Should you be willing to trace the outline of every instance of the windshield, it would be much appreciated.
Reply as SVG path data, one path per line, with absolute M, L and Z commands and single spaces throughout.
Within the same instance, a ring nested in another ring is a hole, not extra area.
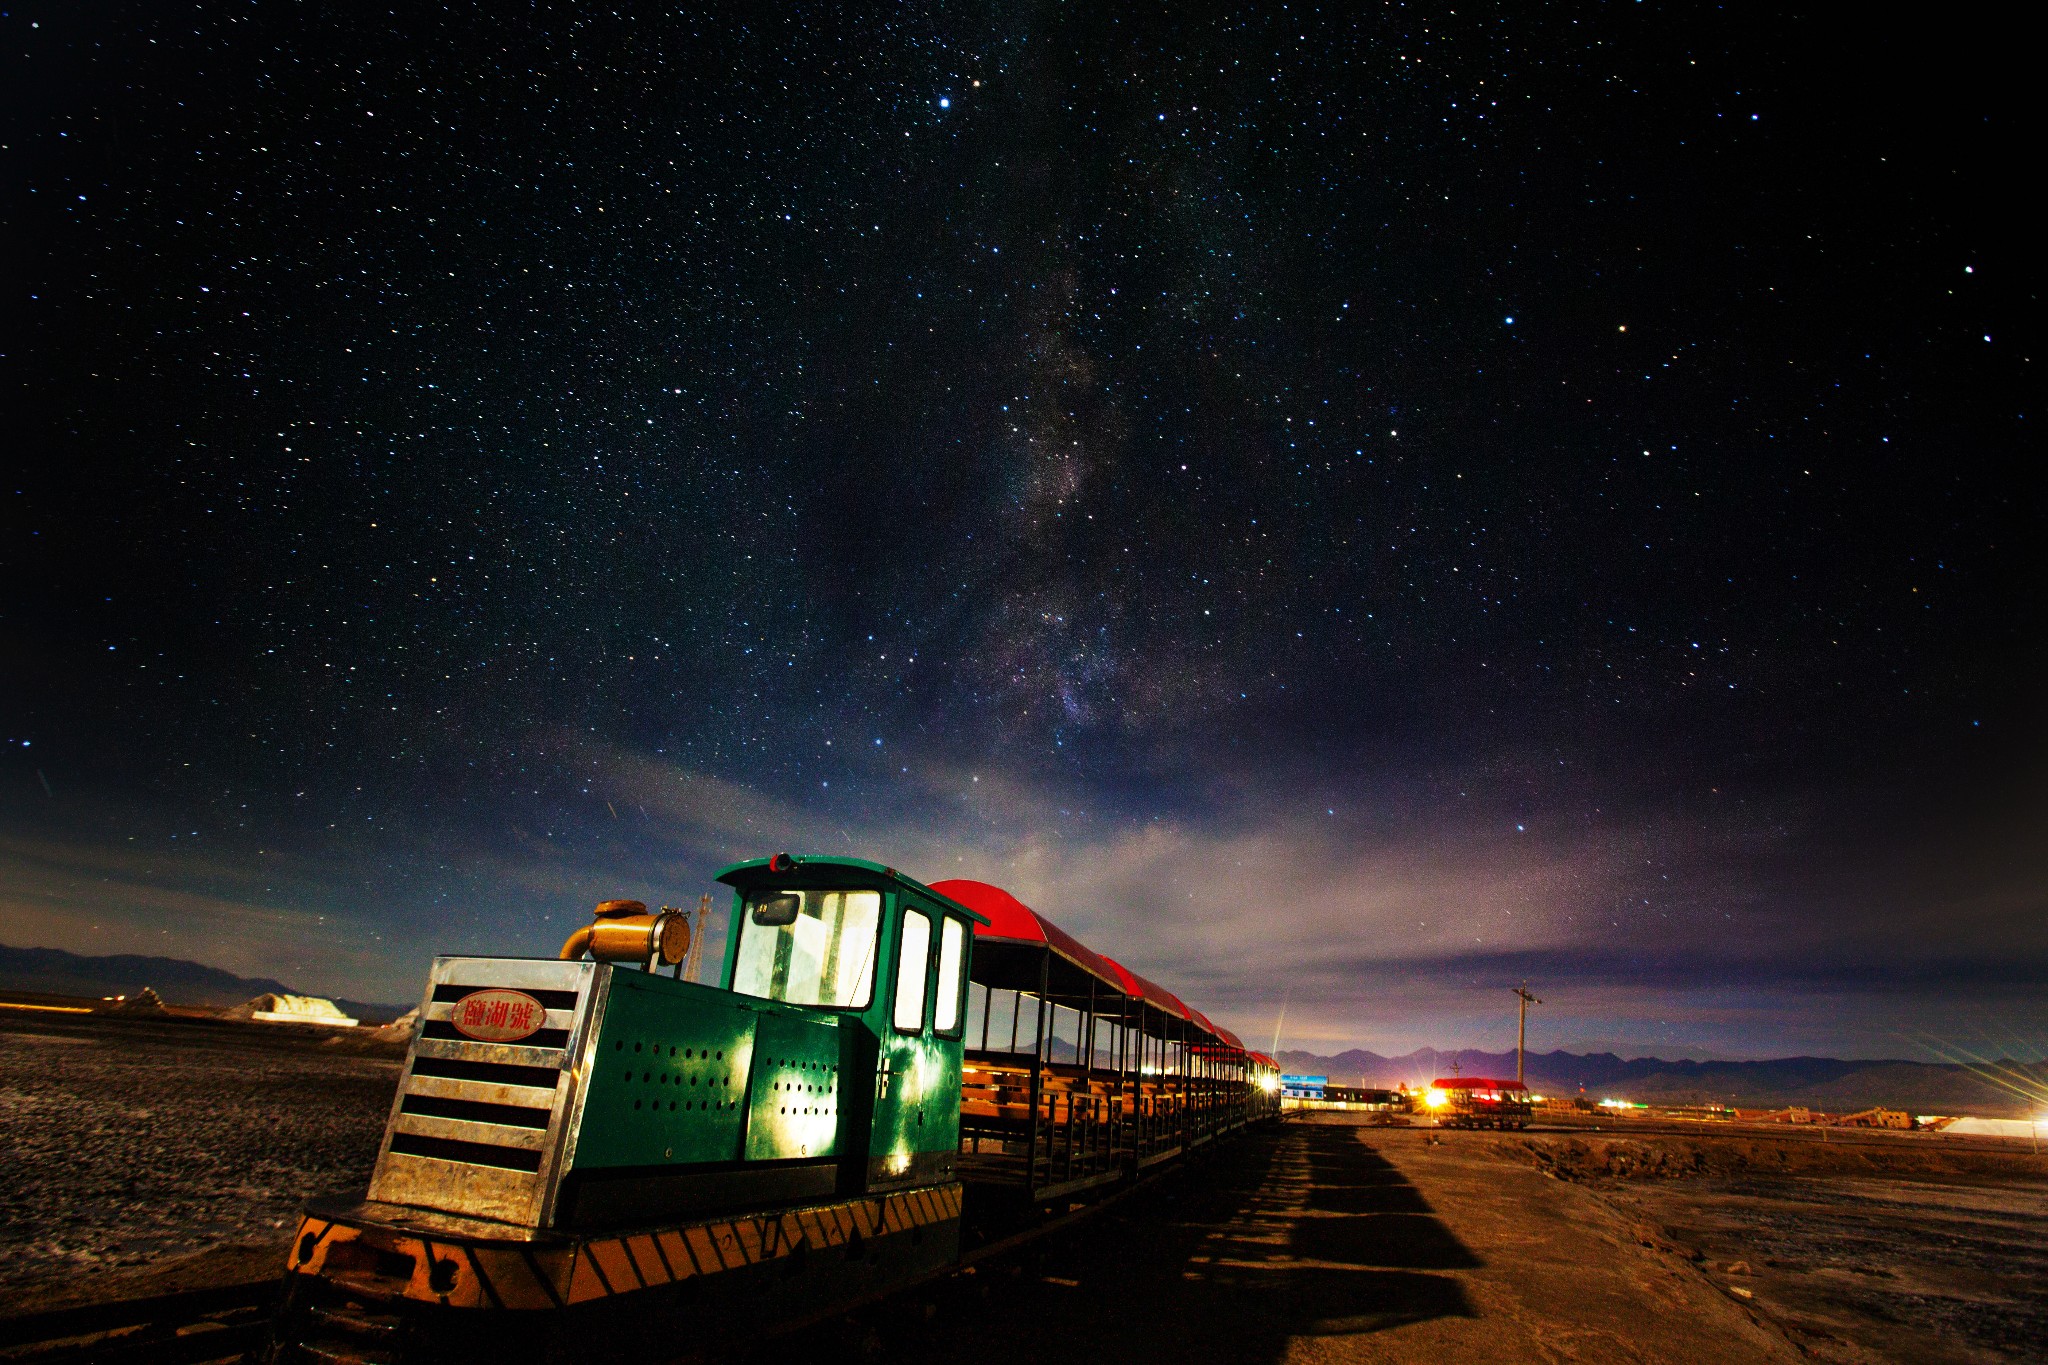
M 868 890 L 766 890 L 748 892 L 739 917 L 740 940 L 732 988 L 737 992 L 796 1004 L 859 1008 L 870 1001 L 881 901 L 879 892 Z

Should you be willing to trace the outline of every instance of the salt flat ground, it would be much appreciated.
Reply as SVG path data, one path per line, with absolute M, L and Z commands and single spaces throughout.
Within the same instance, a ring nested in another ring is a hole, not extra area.
M 211 1253 L 202 1274 L 176 1273 L 173 1280 L 200 1282 L 281 1272 L 286 1244 L 307 1196 L 366 1184 L 399 1074 L 399 1061 L 323 1044 L 319 1035 L 240 1025 L 0 1011 L 0 1306 L 25 1309 L 93 1297 L 100 1286 Z

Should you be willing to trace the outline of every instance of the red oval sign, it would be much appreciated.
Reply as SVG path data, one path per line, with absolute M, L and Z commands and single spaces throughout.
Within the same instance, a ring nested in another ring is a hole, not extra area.
M 493 1043 L 513 1043 L 529 1037 L 545 1026 L 546 1010 L 536 999 L 522 992 L 510 989 L 494 988 L 472 992 L 453 1003 L 449 1019 L 458 1032 L 474 1040 Z

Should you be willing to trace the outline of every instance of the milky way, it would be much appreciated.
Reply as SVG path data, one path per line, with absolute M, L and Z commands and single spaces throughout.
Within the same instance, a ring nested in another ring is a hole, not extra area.
M 94 951 L 155 951 L 400 1000 L 435 949 L 539 951 L 603 895 L 692 902 L 721 862 L 789 845 L 998 880 L 1261 1037 L 1285 1001 L 1303 1042 L 1498 1042 L 1510 983 L 1540 978 L 1560 1040 L 1731 1051 L 2041 1047 L 2044 929 L 2036 496 L 2012 470 L 2028 439 L 2038 268 L 2019 240 L 2019 88 L 1994 34 L 1875 34 L 1849 18 L 1640 5 L 773 9 L 596 14 L 572 5 L 401 7 L 220 4 L 21 7 L 6 13 L 9 426 L 0 939 Z

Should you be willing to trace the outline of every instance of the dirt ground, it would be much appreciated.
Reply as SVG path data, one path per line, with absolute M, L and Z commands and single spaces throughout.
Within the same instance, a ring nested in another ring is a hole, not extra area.
M 1602 1201 L 1630 1216 L 1642 1241 L 1690 1258 L 1713 1279 L 1747 1296 L 1813 1359 L 1835 1362 L 1897 1360 L 1952 1362 L 2048 1358 L 2048 1158 L 2014 1150 L 1940 1139 L 1902 1141 L 1891 1135 L 1822 1143 L 1753 1136 L 1641 1140 L 1533 1134 L 1496 1142 L 1502 1154 L 1595 1190 Z
M 1783 1333 L 1685 1258 L 1642 1244 L 1631 1219 L 1589 1189 L 1547 1176 L 1482 1135 L 1364 1128 L 1346 1115 L 1319 1116 L 1238 1140 L 1182 1175 L 1133 1194 L 1065 1235 L 912 1297 L 807 1335 L 794 1356 L 848 1349 L 877 1360 L 1005 1365 L 1046 1360 L 1060 1343 L 1079 1343 L 1109 1359 L 1248 1365 L 1271 1361 L 1319 1365 L 1514 1359 L 1556 1362 L 1770 1362 L 1802 1359 Z

